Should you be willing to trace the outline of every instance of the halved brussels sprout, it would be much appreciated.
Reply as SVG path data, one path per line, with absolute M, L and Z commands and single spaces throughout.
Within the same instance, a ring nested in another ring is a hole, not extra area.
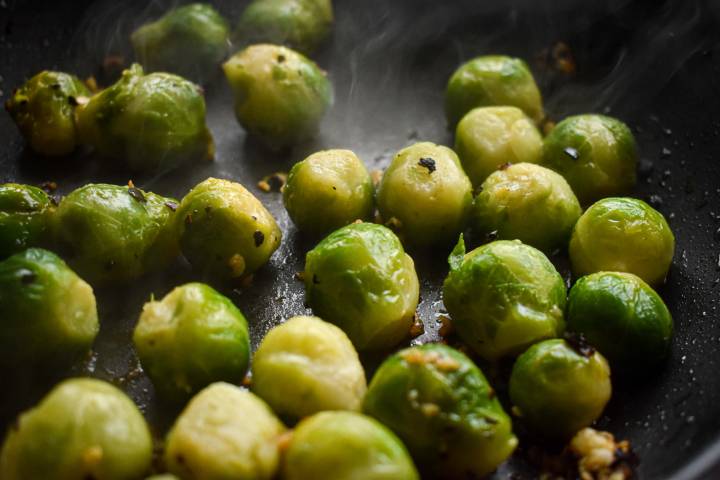
M 239 122 L 250 134 L 255 136 L 272 149 L 280 149 L 307 139 L 315 133 L 323 116 L 330 105 L 332 98 L 332 87 L 325 74 L 316 64 L 299 53 L 281 46 L 263 44 L 251 46 L 234 55 L 222 66 L 228 81 L 235 95 L 235 113 Z
M 184 398 L 213 382 L 222 380 L 237 383 L 242 381 L 248 369 L 250 344 L 246 319 L 237 307 L 227 298 L 209 286 L 199 283 L 190 283 L 174 289 L 160 301 L 151 301 L 145 304 L 138 323 L 134 331 L 133 340 L 142 365 L 158 391 L 168 398 Z
M 346 226 L 332 233 L 307 253 L 304 277 L 307 302 L 316 314 L 344 330 L 358 350 L 372 350 L 389 348 L 395 345 L 408 335 L 419 299 L 419 283 L 412 258 L 405 253 L 399 239 L 386 227 L 370 223 L 358 223 Z
M 322 412 L 301 421 L 293 432 L 292 438 L 284 458 L 283 471 L 283 478 L 287 480 L 329 479 L 338 480 L 419 480 L 419 476 L 406 449 L 400 440 L 387 428 L 372 418 L 353 412 Z
M 177 212 L 176 223 L 182 253 L 195 268 L 203 273 L 222 278 L 235 278 L 251 274 L 265 264 L 281 243 L 282 233 L 272 215 L 254 195 L 238 183 L 220 179 L 209 178 L 193 188 L 183 199 Z
M 579 279 L 570 291 L 567 312 L 567 325 L 569 330 L 581 333 L 609 360 L 616 372 L 642 372 L 653 366 L 666 357 L 669 351 L 673 330 L 673 321 L 670 313 L 660 296 L 640 278 L 632 274 L 615 272 L 599 272 Z
M 204 3 L 194 3 L 170 10 L 158 20 L 143 25 L 132 33 L 131 40 L 136 57 L 146 70 L 152 72 L 157 71 L 174 73 L 193 80 L 202 82 L 210 77 L 228 53 L 229 39 L 229 28 L 227 22 L 211 5 Z
M 146 75 L 137 63 L 129 69 L 124 71 L 121 78 L 113 85 L 91 97 L 88 103 L 80 107 L 77 112 L 79 136 L 83 144 L 92 145 L 100 155 L 125 161 L 130 169 L 140 171 L 168 170 L 184 162 L 211 159 L 215 153 L 212 137 L 205 123 L 205 102 L 200 87 L 178 76 L 165 73 L 153 73 Z
M 592 205 L 580 218 L 574 228 L 569 245 L 569 252 L 574 274 L 578 277 L 600 271 L 616 271 L 633 273 L 651 285 L 663 284 L 673 258 L 675 245 L 674 235 L 662 214 L 643 201 L 637 199 L 620 197 L 603 199 Z
M 74 273 L 59 257 L 49 251 L 33 248 L 14 255 L 0 262 L 0 348 L 0 364 L 15 368 L 24 364 L 67 364 L 89 350 L 99 330 L 95 296 L 91 287 Z
M 398 152 L 383 176 L 379 186 L 377 199 L 379 211 L 383 219 L 398 235 L 407 244 L 421 247 L 447 244 L 454 240 L 464 228 L 472 205 L 472 185 L 462 168 L 456 154 L 449 148 L 423 141 L 407 147 Z
M 70 153 L 77 147 L 78 141 L 75 119 L 75 108 L 79 103 L 77 98 L 90 96 L 89 90 L 76 76 L 60 72 L 42 71 L 29 80 L 12 94 L 5 107 L 26 139 L 31 149 L 43 155 L 58 156 Z
M 468 112 L 476 107 L 487 106 L 516 106 L 536 122 L 540 122 L 544 117 L 541 94 L 528 66 L 523 60 L 506 56 L 492 55 L 477 57 L 461 65 L 453 74 L 448 82 L 445 100 L 445 107 L 448 123 L 453 127 Z
M 289 215 L 299 229 L 314 234 L 324 234 L 348 224 L 357 219 L 365 220 L 371 217 L 374 209 L 374 187 L 370 176 L 364 164 L 352 151 L 335 149 L 315 153 L 294 165 L 288 176 L 287 182 L 283 190 L 283 201 Z
M 138 277 L 147 272 L 164 268 L 177 256 L 178 248 L 172 225 L 177 205 L 175 200 L 141 190 L 135 187 L 104 184 L 88 184 L 73 191 L 62 200 L 53 218 L 53 227 L 58 247 L 71 266 L 92 283 L 107 283 L 127 281 Z
M 51 216 L 54 211 L 54 206 L 50 197 L 42 190 L 33 186 L 8 183 L 0 185 L 0 259 L 1 259 L 30 247 L 41 246 L 51 243 L 48 237 Z
M 534 123 L 519 108 L 503 106 L 499 107 L 483 107 L 475 108 L 465 115 L 456 127 L 455 148 L 463 167 L 474 187 L 478 187 L 489 175 L 506 163 L 540 163 L 542 157 L 543 139 Z
M 513 368 L 509 383 L 509 391 L 514 410 L 525 424 L 537 434 L 546 437 L 568 439 L 581 429 L 588 426 L 600 416 L 611 395 L 610 369 L 605 358 L 591 347 L 583 344 L 573 345 L 561 339 L 552 339 L 535 344 L 518 358 Z
M 107 382 L 86 378 L 76 378 L 63 381 L 52 389 L 38 405 L 22 414 L 6 438 L 0 456 L 0 476 L 3 480 L 62 479 L 133 480 L 143 476 L 150 468 L 153 446 L 149 429 L 141 413 L 131 399 L 118 389 Z
M 331 30 L 334 16 L 331 0 L 253 0 L 243 12 L 234 35 L 240 44 L 265 43 L 282 44 L 307 54 L 311 54 L 327 37 Z
M 428 344 L 403 350 L 388 358 L 377 371 L 370 384 L 364 401 L 363 410 L 393 430 L 405 443 L 417 462 L 442 478 L 479 478 L 491 472 L 511 455 L 518 443 L 512 432 L 511 420 L 504 411 L 493 390 L 478 367 L 466 356 L 453 348 L 439 344 Z
M 560 336 L 564 330 L 563 312 L 566 304 L 566 288 L 562 278 L 553 265 L 542 252 L 519 241 L 495 241 L 477 248 L 466 254 L 462 236 L 449 258 L 450 272 L 443 284 L 443 295 L 444 303 L 461 338 L 483 358 L 490 360 L 521 353 L 528 346 L 540 340 Z
M 572 190 L 563 177 L 551 170 L 534 164 L 522 163 L 511 165 L 492 174 L 483 182 L 480 193 L 475 197 L 471 225 L 476 231 L 486 236 L 493 234 L 499 239 L 517 240 L 545 251 L 566 246 L 574 226 L 582 212 L 580 205 Z
M 337 327 L 316 317 L 297 316 L 270 330 L 254 354 L 252 369 L 252 390 L 267 402 L 277 413 L 300 418 L 325 410 L 359 410 L 367 387 L 364 371 L 354 347 L 344 332 Z
M 604 197 L 627 193 L 636 183 L 637 148 L 632 132 L 624 123 L 614 118 L 601 115 L 579 115 L 569 117 L 557 124 L 545 139 L 542 165 L 552 169 L 564 176 L 582 204 L 586 205 Z
M 205 388 L 192 399 L 176 421 L 167 437 L 165 453 L 165 461 L 170 472 L 184 479 L 196 479 L 268 480 L 274 477 L 279 468 L 279 451 L 278 438 L 286 429 L 265 403 L 253 394 L 227 383 L 215 383 Z

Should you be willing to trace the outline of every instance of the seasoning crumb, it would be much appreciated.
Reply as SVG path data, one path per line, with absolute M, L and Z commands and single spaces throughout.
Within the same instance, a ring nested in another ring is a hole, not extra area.
M 264 177 L 257 183 L 257 187 L 262 191 L 267 193 L 273 191 L 277 192 L 281 192 L 285 185 L 287 180 L 287 174 L 284 172 L 276 172 Z
M 45 181 L 40 184 L 40 188 L 49 194 L 54 192 L 57 188 L 57 183 L 53 181 Z
M 146 203 L 146 198 L 143 192 L 139 189 L 135 187 L 128 187 L 128 192 L 132 198 L 141 203 Z
M 228 266 L 230 269 L 233 277 L 239 277 L 245 272 L 246 264 L 243 256 L 237 253 L 232 255 L 228 261 Z
M 411 325 L 409 333 L 411 338 L 416 338 L 424 333 L 424 325 L 422 321 L 416 313 L 414 316 L 414 320 L 412 325 Z
M 178 205 L 176 202 L 172 201 L 168 201 L 163 204 L 167 207 L 167 208 L 174 212 L 177 210 L 178 206 Z
M 381 182 L 383 175 L 383 171 L 381 170 L 373 170 L 370 174 L 372 182 L 376 187 Z
M 502 164 L 498 167 L 498 170 L 505 170 L 511 166 L 513 164 L 509 162 L 506 162 Z
M 247 373 L 249 374 L 246 374 L 241 383 L 242 386 L 248 388 L 250 388 L 252 385 L 252 377 L 251 373 Z
M 436 172 L 436 163 L 434 159 L 428 157 L 424 157 L 419 159 L 418 165 L 419 165 L 428 169 L 429 174 L 432 174 L 435 170 Z
M 305 272 L 303 271 L 299 271 L 295 273 L 294 278 L 299 281 L 304 281 L 305 276 Z
M 577 466 L 580 480 L 624 480 L 632 477 L 634 468 L 638 462 L 637 457 L 632 450 L 628 441 L 616 442 L 614 437 L 611 433 L 588 428 L 584 428 L 576 434 L 570 442 L 569 450 L 578 460 Z
M 280 435 L 277 440 L 277 446 L 281 453 L 286 451 L 289 447 L 292 440 L 293 434 L 293 430 L 287 430 Z
M 452 322 L 449 316 L 445 315 L 440 315 L 438 319 L 440 323 L 440 327 L 438 333 L 442 338 L 446 338 L 453 333 L 454 329 Z

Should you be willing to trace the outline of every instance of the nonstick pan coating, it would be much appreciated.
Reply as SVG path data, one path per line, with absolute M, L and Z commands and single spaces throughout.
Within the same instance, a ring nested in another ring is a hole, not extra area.
M 271 326 L 292 315 L 305 313 L 303 286 L 293 276 L 303 269 L 304 255 L 314 242 L 298 234 L 284 211 L 279 193 L 262 193 L 255 185 L 264 175 L 286 170 L 313 150 L 336 147 L 353 149 L 371 169 L 385 168 L 396 150 L 421 139 L 452 145 L 442 109 L 445 83 L 458 64 L 479 54 L 500 53 L 526 58 L 541 85 L 549 115 L 556 120 L 571 114 L 595 112 L 618 116 L 633 128 L 641 150 L 639 181 L 634 196 L 647 200 L 667 216 L 677 238 L 676 256 L 666 285 L 659 290 L 674 315 L 676 330 L 672 353 L 664 367 L 642 379 L 618 384 L 599 426 L 631 441 L 640 458 L 640 478 L 717 478 L 720 455 L 720 331 L 717 299 L 720 294 L 720 57 L 720 2 L 605 1 L 528 1 L 336 0 L 335 35 L 316 57 L 335 85 L 335 100 L 317 140 L 288 152 L 272 155 L 247 138 L 233 117 L 230 93 L 219 72 L 206 87 L 209 125 L 217 143 L 216 160 L 162 175 L 133 176 L 89 155 L 43 160 L 28 151 L 8 115 L 0 113 L 0 182 L 57 182 L 60 195 L 88 182 L 126 183 L 131 177 L 139 187 L 179 198 L 192 186 L 210 175 L 237 180 L 249 188 L 277 217 L 284 233 L 283 245 L 249 287 L 218 285 L 249 318 L 253 347 Z M 0 99 L 5 102 L 14 87 L 42 69 L 59 69 L 107 80 L 117 73 L 118 58 L 130 61 L 126 35 L 135 26 L 163 12 L 172 2 L 0 0 Z M 199 278 L 180 259 L 168 272 L 140 279 L 129 286 L 97 290 L 102 328 L 91 359 L 69 371 L 27 373 L 21 366 L 0 379 L 0 425 L 5 429 L 19 411 L 33 405 L 58 379 L 71 375 L 91 375 L 116 382 L 139 404 L 160 437 L 177 413 L 177 406 L 156 403 L 151 383 L 140 369 L 129 338 L 142 306 L 151 293 L 161 297 L 176 285 Z M 441 281 L 447 273 L 445 250 L 414 252 L 423 289 L 419 315 L 425 324 L 425 333 L 413 342 L 437 339 Z M 495 478 L 536 478 L 523 450 L 497 472 Z M 553 49 L 560 41 L 568 45 L 577 71 L 571 75 L 554 68 Z M 235 20 L 247 1 L 212 2 L 229 18 Z M 561 255 L 553 258 L 566 274 Z

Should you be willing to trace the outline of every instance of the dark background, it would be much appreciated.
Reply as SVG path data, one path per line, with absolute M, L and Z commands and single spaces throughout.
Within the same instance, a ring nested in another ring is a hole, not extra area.
M 544 93 L 547 112 L 555 121 L 575 113 L 598 112 L 620 117 L 634 129 L 641 153 L 639 182 L 634 195 L 649 201 L 666 215 L 676 234 L 677 251 L 667 284 L 660 290 L 675 318 L 676 332 L 672 354 L 664 368 L 632 382 L 618 382 L 611 402 L 599 425 L 632 442 L 641 459 L 640 478 L 718 478 L 720 471 L 706 470 L 720 458 L 720 327 L 717 308 L 720 278 L 720 169 L 717 157 L 720 139 L 720 1 L 458 1 L 402 0 L 336 0 L 335 35 L 314 58 L 327 70 L 335 88 L 335 101 L 316 140 L 284 154 L 271 154 L 247 139 L 233 117 L 230 93 L 220 73 L 206 87 L 209 125 L 217 143 L 216 161 L 161 175 L 135 175 L 81 152 L 69 158 L 41 159 L 29 152 L 8 115 L 0 111 L 0 182 L 58 182 L 60 195 L 88 182 L 126 183 L 131 177 L 139 187 L 180 198 L 193 185 L 211 175 L 241 181 L 271 209 L 285 234 L 283 245 L 249 287 L 214 285 L 233 299 L 249 319 L 254 347 L 272 325 L 289 316 L 306 312 L 302 284 L 293 279 L 313 241 L 298 234 L 287 218 L 278 193 L 260 193 L 255 184 L 262 176 L 285 170 L 314 150 L 338 147 L 353 149 L 371 169 L 384 168 L 396 150 L 421 139 L 453 145 L 442 114 L 445 83 L 457 65 L 479 54 L 502 53 L 527 59 Z M 5 101 L 13 88 L 42 69 L 60 69 L 108 82 L 118 70 L 105 60 L 109 55 L 131 61 L 126 36 L 135 26 L 162 13 L 172 2 L 0 0 L 0 100 Z M 157 298 L 183 282 L 198 279 L 180 259 L 168 272 L 144 278 L 129 287 L 96 289 L 102 326 L 92 357 L 67 372 L 7 372 L 0 381 L 0 424 L 5 427 L 19 411 L 35 403 L 60 377 L 91 374 L 115 382 L 135 399 L 161 437 L 178 408 L 158 403 L 130 345 L 130 336 L 142 305 L 153 292 Z M 423 289 L 419 312 L 427 331 L 414 343 L 436 338 L 440 311 L 439 285 L 447 272 L 444 251 L 414 253 Z M 535 478 L 525 459 L 525 448 L 497 473 L 496 478 Z M 577 68 L 570 76 L 553 68 L 552 47 L 561 41 L 569 46 Z M 212 2 L 234 23 L 247 1 Z M 562 255 L 552 259 L 562 267 Z

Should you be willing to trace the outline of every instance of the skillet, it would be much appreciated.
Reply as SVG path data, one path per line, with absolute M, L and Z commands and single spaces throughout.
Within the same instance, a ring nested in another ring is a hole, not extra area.
M 284 233 L 283 245 L 249 287 L 214 285 L 233 300 L 249 319 L 253 348 L 271 326 L 292 315 L 305 313 L 303 286 L 293 276 L 303 268 L 304 254 L 315 242 L 297 233 L 284 211 L 279 193 L 262 193 L 255 185 L 263 176 L 287 169 L 313 151 L 337 147 L 353 149 L 372 170 L 386 167 L 396 150 L 421 139 L 453 145 L 443 114 L 444 83 L 459 64 L 479 54 L 500 53 L 526 58 L 540 85 L 549 116 L 557 121 L 570 114 L 596 112 L 617 116 L 632 127 L 640 148 L 639 181 L 633 195 L 646 200 L 666 215 L 677 237 L 676 255 L 667 283 L 659 290 L 674 315 L 676 331 L 671 356 L 661 369 L 633 382 L 617 382 L 613 397 L 598 426 L 631 441 L 640 458 L 638 477 L 685 479 L 720 478 L 720 317 L 716 307 L 720 287 L 720 123 L 720 1 L 607 1 L 459 0 L 336 0 L 335 34 L 314 58 L 328 71 L 335 88 L 335 101 L 317 138 L 288 152 L 270 153 L 246 137 L 233 117 L 229 90 L 219 72 L 206 87 L 208 121 L 217 145 L 216 161 L 164 174 L 135 175 L 81 152 L 64 159 L 42 159 L 28 151 L 8 115 L 0 113 L 0 182 L 38 183 L 55 180 L 60 196 L 89 181 L 125 184 L 131 177 L 138 187 L 179 198 L 192 186 L 210 175 L 237 180 L 247 186 L 275 215 Z M 0 0 L 0 100 L 5 101 L 13 88 L 42 69 L 61 69 L 109 82 L 130 59 L 126 36 L 135 26 L 156 17 L 173 4 L 169 1 L 51 0 Z M 20 366 L 0 379 L 0 428 L 7 428 L 17 413 L 33 404 L 59 379 L 72 375 L 90 375 L 116 382 L 139 404 L 159 437 L 164 433 L 179 409 L 156 401 L 151 383 L 140 369 L 129 339 L 142 305 L 152 293 L 160 297 L 176 285 L 198 279 L 180 259 L 170 270 L 140 279 L 130 286 L 96 289 L 102 327 L 91 358 L 69 371 L 28 372 Z M 446 272 L 445 251 L 413 252 L 423 288 L 419 314 L 426 332 L 412 342 L 437 340 L 442 307 L 439 289 Z M 493 478 L 535 478 L 538 474 L 521 450 Z M 236 19 L 247 1 L 212 1 L 230 19 Z M 575 73 L 556 68 L 556 57 L 571 58 Z M 553 258 L 567 274 L 561 255 Z

